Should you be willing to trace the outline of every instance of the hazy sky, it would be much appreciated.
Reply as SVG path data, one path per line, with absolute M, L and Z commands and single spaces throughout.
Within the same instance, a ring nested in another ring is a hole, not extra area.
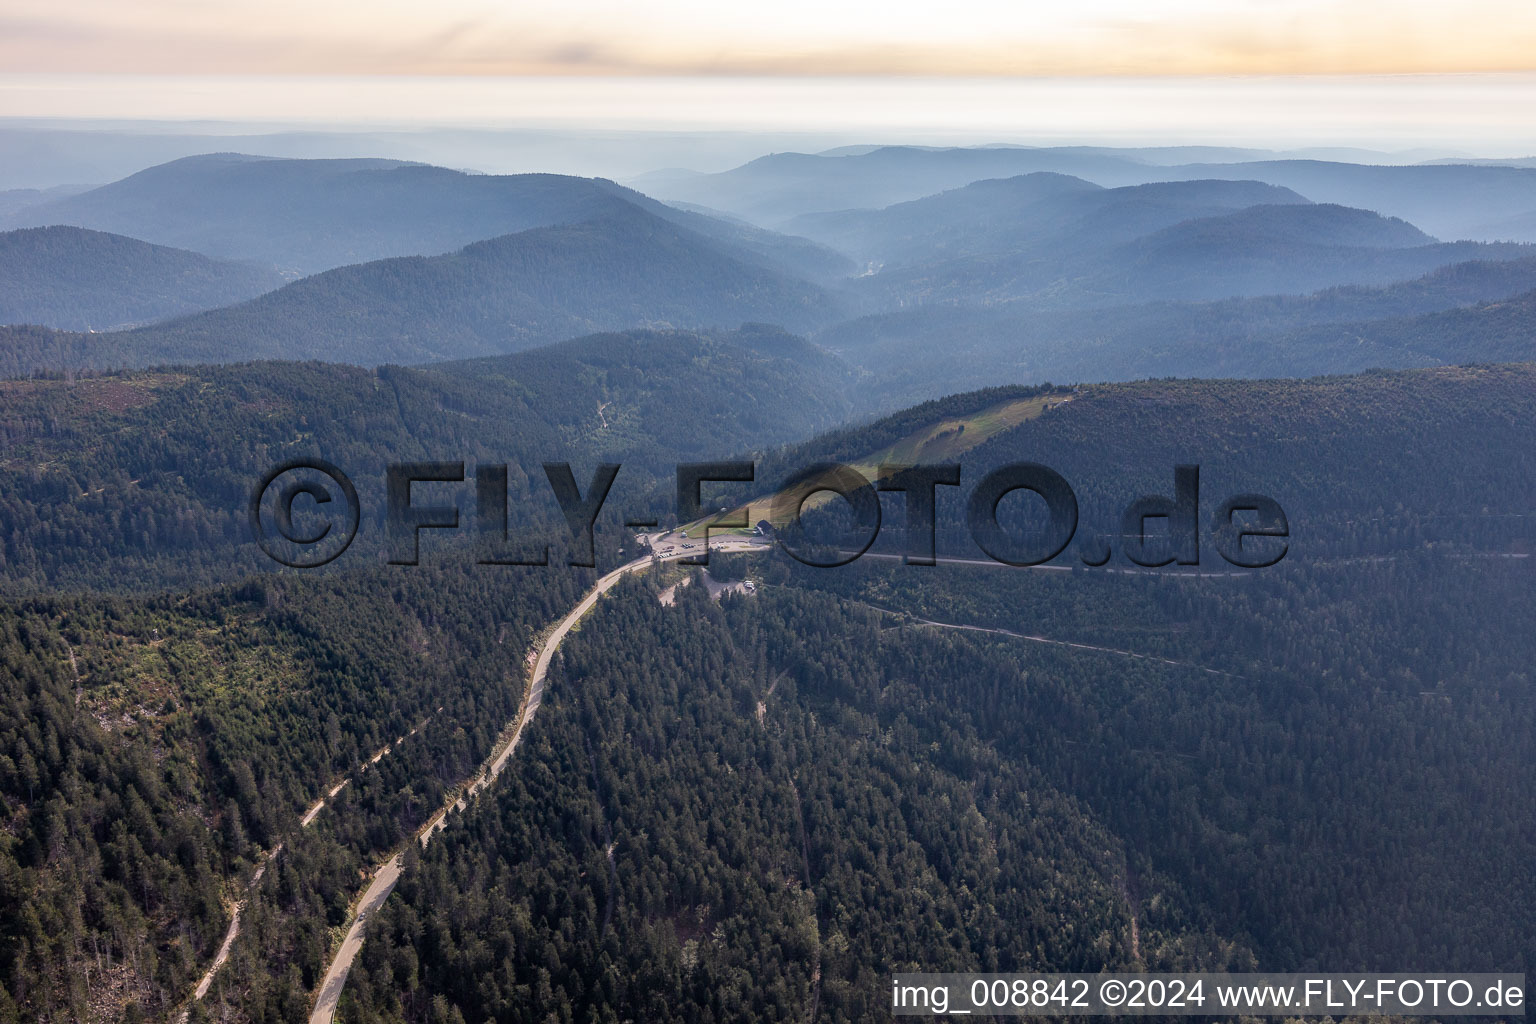
M 500 0 L 4 0 L 0 7 L 0 69 L 7 72 L 294 73 L 474 75 L 774 74 L 1090 75 L 1390 73 L 1536 70 L 1536 4 L 1529 0 L 951 0 L 775 0 L 750 4 L 720 0 L 567 0 L 534 3 Z
M 1266 147 L 1350 145 L 1387 149 L 1439 148 L 1475 156 L 1536 155 L 1536 74 L 1498 75 L 993 78 L 939 77 L 510 76 L 450 77 L 421 76 L 65 75 L 0 74 L 0 117 L 166 119 L 166 131 L 183 121 L 217 121 L 240 133 L 242 124 L 265 123 L 266 127 L 424 126 L 734 133 L 822 133 L 824 146 L 853 142 L 1169 144 L 1206 142 Z M 795 148 L 818 148 L 814 140 L 804 139 Z
M 1226 142 L 1260 146 L 1352 144 L 1383 148 L 1445 147 L 1486 156 L 1536 153 L 1536 0 L 924 0 L 775 0 L 750 5 L 720 0 L 11 0 L 0 0 L 0 116 L 396 124 L 522 125 L 691 131 L 803 131 L 882 141 Z

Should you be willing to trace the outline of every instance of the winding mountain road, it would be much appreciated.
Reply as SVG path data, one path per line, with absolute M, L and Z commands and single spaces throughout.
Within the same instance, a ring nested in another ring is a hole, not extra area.
M 461 783 L 456 792 L 416 833 L 415 838 L 425 847 L 434 835 L 445 828 L 450 814 L 463 810 L 492 784 L 505 767 L 542 702 L 549 667 L 567 635 L 594 606 L 601 597 L 627 575 L 649 568 L 655 562 L 669 562 L 697 556 L 706 550 L 703 538 L 686 538 L 677 532 L 653 534 L 649 539 L 653 553 L 626 563 L 601 577 L 543 639 L 534 662 L 523 706 L 479 771 Z M 366 928 L 399 881 L 404 849 L 397 851 L 378 866 L 357 904 L 351 923 L 326 972 L 309 1019 L 311 1024 L 332 1024 L 350 968 L 362 946 Z M 728 535 L 709 538 L 708 549 L 713 552 L 730 553 L 769 550 L 775 543 L 765 538 Z M 1034 641 L 1137 657 L 1149 656 L 978 627 L 932 622 L 923 623 L 932 627 L 994 632 Z M 938 562 L 963 565 L 999 565 L 981 560 L 940 557 Z M 1045 566 L 1038 568 L 1070 572 L 1070 567 Z
M 625 576 L 649 568 L 654 556 L 647 555 L 627 563 L 601 577 L 543 639 L 533 667 L 524 704 L 477 775 L 461 784 L 462 791 L 448 800 L 415 834 L 424 847 L 436 833 L 446 827 L 449 814 L 463 810 L 495 781 L 511 757 L 525 730 L 541 705 L 548 669 L 559 647 L 574 626 L 594 607 L 599 599 Z M 354 917 L 323 979 L 309 1024 L 332 1024 L 349 969 L 361 949 L 367 926 L 399 881 L 404 850 L 396 852 L 378 867 L 358 903 Z M 711 539 L 710 550 L 724 553 L 763 550 L 772 544 L 760 539 L 731 536 Z M 664 562 L 702 554 L 703 541 L 679 543 L 654 557 Z

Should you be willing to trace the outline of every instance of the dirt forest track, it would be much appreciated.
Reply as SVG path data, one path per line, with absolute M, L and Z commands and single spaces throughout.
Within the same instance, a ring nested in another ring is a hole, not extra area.
M 205 997 L 217 975 L 226 962 L 234 943 L 240 932 L 240 923 L 245 904 L 243 897 L 232 905 L 228 928 L 214 959 L 200 979 L 190 1002 L 199 1002 Z M 299 823 L 301 828 L 308 828 L 332 799 L 353 780 L 348 775 L 332 786 L 306 810 Z M 378 749 L 357 771 L 362 772 L 376 764 L 408 738 L 416 734 L 431 719 L 430 715 L 406 734 Z M 278 843 L 261 858 L 246 888 L 247 892 L 254 892 L 268 868 L 282 853 L 283 843 Z M 179 1024 L 183 1024 L 190 1018 L 190 1003 L 171 1016 Z

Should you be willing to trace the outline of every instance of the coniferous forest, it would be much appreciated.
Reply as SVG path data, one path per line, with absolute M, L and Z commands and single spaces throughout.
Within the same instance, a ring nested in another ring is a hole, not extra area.
M 1536 945 L 1536 165 L 1383 151 L 1182 147 L 844 145 L 727 163 L 755 134 L 644 138 L 716 170 L 657 170 L 616 181 L 545 171 L 559 132 L 241 133 L 252 153 L 216 153 L 198 126 L 115 132 L 5 122 L 1 133 L 0 256 L 0 1024 L 736 1024 L 849 1024 L 889 1018 L 895 972 L 1528 972 Z M 366 143 L 405 156 L 436 145 L 477 155 L 459 170 L 357 150 Z M 294 549 L 334 543 L 334 559 L 308 569 L 280 561 L 273 529 Z M 860 481 L 879 536 L 825 486 Z M 629 136 L 583 135 L 583 167 Z
M 1529 850 L 1533 726 L 1528 545 L 1530 370 L 1496 367 L 1285 382 L 1164 382 L 1080 389 L 1003 389 L 952 398 L 762 456 L 763 479 L 813 457 L 853 460 L 922 431 L 1021 400 L 1048 407 L 964 453 L 967 475 L 1041 451 L 1072 481 L 1087 525 L 1143 492 L 1169 491 L 1180 451 L 1221 451 L 1205 465 L 1204 517 L 1225 489 L 1263 488 L 1287 506 L 1294 552 L 1269 570 L 1233 570 L 1204 546 L 1201 566 L 1145 570 L 1126 561 L 1035 569 L 956 563 L 924 568 L 872 557 L 840 569 L 807 568 L 780 551 L 712 557 L 713 578 L 758 580 L 756 593 L 712 599 L 686 568 L 663 565 L 627 580 L 599 603 L 554 657 L 543 705 L 506 773 L 424 851 L 410 837 L 488 753 L 524 698 L 529 649 L 596 578 L 589 569 L 477 566 L 465 541 L 424 541 L 421 566 L 382 566 L 376 544 L 315 573 L 252 571 L 251 542 L 219 522 L 219 493 L 135 461 L 173 457 L 175 437 L 213 431 L 222 441 L 198 453 L 232 489 L 260 457 L 251 432 L 278 368 L 258 364 L 200 377 L 105 377 L 28 383 L 12 404 L 7 492 L 93 541 L 93 550 L 51 542 L 46 520 L 10 526 L 0 786 L 5 788 L 3 1011 L 8 1019 L 161 1018 L 184 1006 L 240 905 L 240 934 L 192 1019 L 303 1021 L 362 882 L 391 851 L 406 850 L 401 884 L 369 928 L 339 1009 L 344 1021 L 861 1019 L 880 1014 L 891 970 L 1428 969 L 1451 961 L 1518 970 L 1527 961 L 1536 887 Z M 176 548 L 111 531 L 110 474 L 136 473 L 151 508 L 182 508 Z M 481 372 L 388 380 L 391 399 L 463 409 L 493 384 Z M 665 419 L 636 420 L 654 446 L 634 462 L 634 501 L 665 507 L 670 476 Z M 378 394 L 380 381 L 316 365 L 282 369 L 335 405 L 343 386 Z M 958 493 L 938 501 L 939 550 L 971 559 Z M 95 425 L 92 457 L 23 463 L 20 454 L 58 451 Z M 397 442 L 385 417 L 351 459 L 382 459 Z M 610 521 L 597 534 L 606 565 L 629 540 Z M 80 401 L 148 386 L 153 405 Z M 886 529 L 899 551 L 901 508 L 887 497 Z M 537 423 L 555 435 L 567 416 L 548 404 Z M 305 811 L 341 779 L 349 780 L 306 825 Z M 638 416 L 653 399 L 617 390 Z

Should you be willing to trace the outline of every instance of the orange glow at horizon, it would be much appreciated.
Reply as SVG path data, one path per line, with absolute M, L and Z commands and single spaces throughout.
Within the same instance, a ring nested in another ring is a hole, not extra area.
M 617 0 L 573 0 L 539 5 L 473 0 L 440 0 L 430 5 L 402 0 L 134 0 L 6 0 L 0 19 L 0 73 L 355 74 L 463 76 L 702 75 L 1130 76 L 1459 73 L 1536 70 L 1536 5 L 1524 0 L 1284 0 L 1170 0 L 1155 5 L 1127 0 L 1083 0 L 1079 4 L 958 0 L 943 5 L 879 3 L 874 0 L 779 0 L 771 6 L 730 5 L 702 0 L 671 0 L 643 5 Z

